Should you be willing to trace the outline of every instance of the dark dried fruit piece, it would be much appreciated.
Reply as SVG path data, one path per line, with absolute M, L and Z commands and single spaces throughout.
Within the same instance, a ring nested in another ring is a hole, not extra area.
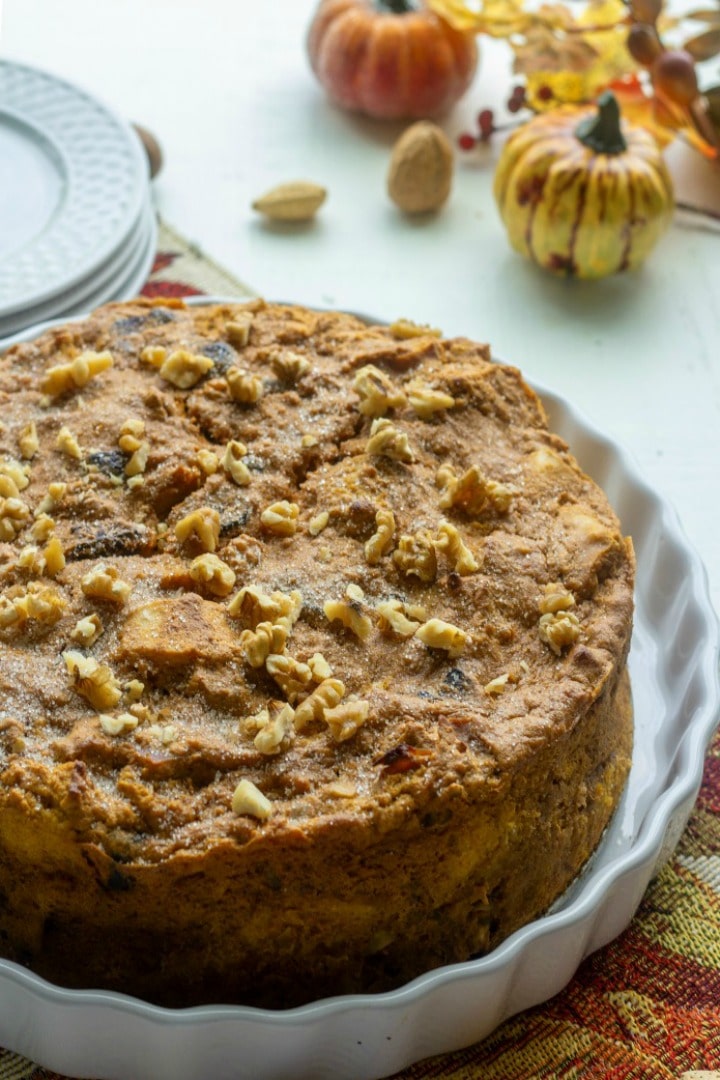
M 383 775 L 400 774 L 423 766 L 433 755 L 432 751 L 411 746 L 405 743 L 401 743 L 375 760 L 374 764 L 383 766 Z

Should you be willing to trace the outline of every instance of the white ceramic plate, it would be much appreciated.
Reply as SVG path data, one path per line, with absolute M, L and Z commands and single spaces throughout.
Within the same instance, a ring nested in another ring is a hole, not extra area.
M 148 165 L 140 142 L 132 127 L 82 90 L 45 72 L 17 63 L 0 59 L 0 320 L 49 301 L 92 277 L 126 244 L 139 220 L 148 189 Z
M 585 956 L 613 939 L 628 925 L 655 871 L 671 853 L 687 821 L 699 788 L 705 753 L 720 713 L 718 628 L 701 562 L 687 541 L 671 508 L 645 484 L 624 452 L 600 434 L 557 394 L 538 386 L 550 415 L 551 427 L 567 440 L 582 466 L 604 487 L 636 546 L 638 564 L 636 618 L 630 660 L 635 705 L 636 733 L 632 771 L 623 800 L 590 866 L 547 915 L 524 927 L 486 957 L 432 971 L 393 993 L 333 998 L 281 1013 L 244 1007 L 205 1007 L 171 1012 L 111 992 L 69 991 L 52 986 L 17 965 L 0 960 L 0 1044 L 67 1075 L 116 1080 L 372 1080 L 389 1075 L 426 1056 L 458 1049 L 484 1037 L 507 1017 L 550 998 L 568 982 Z
M 157 225 L 154 210 L 148 197 L 142 208 L 141 215 L 133 234 L 122 247 L 99 271 L 72 288 L 49 301 L 0 320 L 0 349 L 16 335 L 22 332 L 30 323 L 34 326 L 52 320 L 73 318 L 107 301 L 126 299 L 135 296 L 146 280 L 153 263 L 157 238 Z

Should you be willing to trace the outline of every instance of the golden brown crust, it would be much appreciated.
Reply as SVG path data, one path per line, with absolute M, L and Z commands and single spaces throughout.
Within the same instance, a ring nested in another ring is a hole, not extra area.
M 7 897 L 0 923 L 10 953 L 59 980 L 91 978 L 159 1000 L 175 1000 L 173 955 L 184 940 L 183 1001 L 233 999 L 288 1005 L 300 970 L 304 994 L 381 987 L 482 949 L 546 907 L 584 863 L 612 812 L 629 764 L 631 719 L 622 680 L 632 621 L 633 555 L 605 498 L 547 426 L 541 403 L 516 370 L 492 362 L 486 347 L 410 326 L 368 327 L 350 316 L 258 302 L 191 308 L 139 301 L 102 308 L 90 318 L 9 350 L 0 365 L 0 635 L 0 886 Z M 511 869 L 524 845 L 551 839 L 536 825 L 539 808 L 552 807 L 548 829 L 570 836 L 553 863 L 519 890 Z M 86 956 L 73 974 L 69 929 L 83 925 L 91 951 L 120 922 L 123 958 L 103 976 Z M 142 936 L 156 937 L 166 962 L 142 970 Z M 501 860 L 499 822 L 520 832 Z M 245 957 L 246 982 L 229 974 Z M 429 875 L 439 857 L 445 873 Z

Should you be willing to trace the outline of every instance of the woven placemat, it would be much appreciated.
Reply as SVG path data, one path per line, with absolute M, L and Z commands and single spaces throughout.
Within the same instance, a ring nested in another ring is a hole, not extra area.
M 679 1080 L 685 1072 L 720 1070 L 720 732 L 709 750 L 698 800 L 675 853 L 651 885 L 629 929 L 614 942 L 586 960 L 565 990 L 543 1005 L 512 1018 L 481 1043 L 459 1052 L 421 1062 L 396 1075 L 395 1080 L 668 1080 Z M 227 295 L 252 296 L 253 292 L 171 228 L 161 222 L 155 265 L 143 292 L 151 296 Z M 36 1066 L 18 1055 L 0 1050 L 0 1080 L 64 1080 L 58 1074 Z

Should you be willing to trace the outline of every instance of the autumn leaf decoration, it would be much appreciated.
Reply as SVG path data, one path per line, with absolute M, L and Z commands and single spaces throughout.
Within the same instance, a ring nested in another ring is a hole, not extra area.
M 720 4 L 674 16 L 664 8 L 663 0 L 588 0 L 577 13 L 562 3 L 548 3 L 528 8 L 523 0 L 428 0 L 430 8 L 457 28 L 506 40 L 513 53 L 512 72 L 524 78 L 526 105 L 539 112 L 563 103 L 593 102 L 604 89 L 612 88 L 626 118 L 650 130 L 662 146 L 679 135 L 711 160 L 720 157 L 720 86 L 699 90 L 696 66 L 720 54 Z

